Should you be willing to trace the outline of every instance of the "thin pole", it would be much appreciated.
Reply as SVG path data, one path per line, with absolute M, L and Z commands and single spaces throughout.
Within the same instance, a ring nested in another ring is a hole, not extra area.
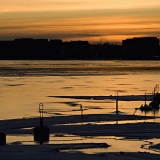
M 146 105 L 146 91 L 145 93 L 145 107 Z
M 116 113 L 118 116 L 118 93 L 117 91 L 116 102 Z
M 40 103 L 39 106 L 40 118 L 40 126 L 43 127 L 43 109 L 44 111 L 43 103 Z
M 144 106 L 145 112 L 145 117 L 146 115 L 146 91 L 145 94 L 145 102 Z
M 83 117 L 83 108 L 81 103 L 80 105 L 81 117 Z

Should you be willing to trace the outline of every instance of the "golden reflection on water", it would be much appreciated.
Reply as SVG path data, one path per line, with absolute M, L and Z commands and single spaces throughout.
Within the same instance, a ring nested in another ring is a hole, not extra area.
M 85 109 L 85 114 L 97 113 L 98 114 L 112 112 L 115 110 L 115 102 L 107 100 L 76 99 L 48 97 L 51 96 L 107 96 L 111 95 L 114 96 L 118 93 L 120 95 L 142 95 L 146 93 L 151 94 L 155 85 L 159 84 L 160 74 L 160 63 L 153 61 L 0 61 L 0 85 L 1 89 L 0 94 L 0 119 L 7 119 L 29 117 L 38 116 L 38 109 L 39 103 L 44 103 L 45 109 L 50 110 L 57 115 L 59 114 L 70 115 L 79 114 L 76 107 L 69 105 L 69 102 L 80 104 L 82 104 Z M 135 108 L 139 107 L 144 102 L 131 102 L 119 101 L 119 108 L 121 112 L 132 114 Z M 51 116 L 49 114 L 45 116 Z
M 73 115 L 80 115 L 79 106 L 74 104 L 82 104 L 84 110 L 84 114 L 97 114 L 114 113 L 116 105 L 115 100 L 97 99 L 85 99 L 63 98 L 53 97 L 56 96 L 107 96 L 111 95 L 115 96 L 118 91 L 118 96 L 125 95 L 142 95 L 146 93 L 151 94 L 156 84 L 159 84 L 160 74 L 155 72 L 143 72 L 141 75 L 141 67 L 137 68 L 138 72 L 136 71 L 132 64 L 124 62 L 108 62 L 108 65 L 117 65 L 119 71 L 114 72 L 107 69 L 107 65 L 103 68 L 104 63 L 99 63 L 100 67 L 96 70 L 96 74 L 92 75 L 94 71 L 93 69 L 91 75 L 89 69 L 85 75 L 84 73 L 85 69 L 79 77 L 76 71 L 72 76 L 64 74 L 53 76 L 48 76 L 48 70 L 43 70 L 43 73 L 38 74 L 34 69 L 35 67 L 40 68 L 58 68 L 57 66 L 58 62 L 53 65 L 51 61 L 43 65 L 40 61 L 32 62 L 27 61 L 17 62 L 13 61 L 13 69 L 16 65 L 19 69 L 18 72 L 24 72 L 23 68 L 34 68 L 30 74 L 34 71 L 38 75 L 10 75 L 12 76 L 4 75 L 3 70 L 0 69 L 0 88 L 1 86 L 0 95 L 0 119 L 8 119 L 39 116 L 38 107 L 39 109 L 39 103 L 44 103 L 44 116 Z M 148 151 L 139 147 L 147 142 L 142 141 L 138 141 L 124 140 L 119 137 L 90 137 L 90 138 L 74 136 L 57 136 L 51 135 L 50 144 L 71 143 L 84 143 L 97 142 L 108 143 L 112 147 L 101 149 L 91 149 L 78 150 L 87 153 L 123 151 L 129 152 Z M 119 101 L 119 110 L 125 114 L 133 114 L 134 110 L 145 102 L 143 101 Z M 12 143 L 16 142 L 20 144 L 34 144 L 33 139 L 33 135 L 7 135 L 7 143 Z M 85 65 L 83 69 L 89 66 L 95 68 L 94 63 L 88 63 L 84 62 L 80 65 Z M 10 62 L 3 62 L 0 64 L 4 67 L 12 66 Z M 73 68 L 73 66 L 79 67 L 76 61 L 72 61 L 73 64 L 67 68 Z M 102 67 L 104 75 L 97 75 L 97 71 L 101 71 Z M 152 71 L 156 68 L 158 69 L 155 63 L 153 63 Z M 127 68 L 125 71 L 123 66 L 130 65 L 132 66 Z M 60 65 L 63 69 L 67 63 L 63 61 L 64 65 Z M 145 115 L 138 111 L 135 115 Z M 155 139 L 154 143 L 160 143 L 159 139 Z M 149 62 L 145 62 L 143 67 L 147 66 Z M 137 62 L 136 65 L 141 66 L 141 62 Z M 159 122 L 159 119 L 155 119 L 156 122 Z M 147 113 L 147 115 L 152 115 L 152 113 Z M 123 122 L 127 124 L 127 121 Z
M 76 107 L 68 105 L 68 102 L 78 103 L 83 105 L 83 107 L 87 109 L 83 112 L 86 114 L 98 113 L 96 114 L 106 113 L 115 111 L 115 102 L 107 100 L 77 99 L 62 98 L 50 97 L 48 96 L 107 96 L 111 95 L 114 96 L 118 92 L 119 95 L 142 95 L 146 92 L 147 94 L 151 94 L 155 85 L 159 83 L 160 75 L 142 75 L 144 76 L 136 75 L 115 75 L 111 76 L 41 76 L 37 77 L 33 76 L 25 76 L 19 77 L 15 76 L 9 77 L 0 77 L 0 85 L 1 89 L 0 94 L 0 119 L 8 119 L 17 118 L 38 116 L 38 109 L 39 103 L 44 103 L 44 109 L 51 109 L 55 113 L 70 115 L 79 114 Z M 129 113 L 133 113 L 135 108 L 139 107 L 143 102 L 133 101 L 119 101 L 119 107 L 120 111 Z
M 159 153 L 158 151 L 149 149 L 149 145 L 150 146 L 154 144 L 158 144 L 160 143 L 160 139 L 153 139 L 145 140 L 133 139 L 135 140 L 129 139 L 124 139 L 123 137 L 107 136 L 84 137 L 73 135 L 69 135 L 65 134 L 67 135 L 50 135 L 50 141 L 46 144 L 68 144 L 68 147 L 72 146 L 71 149 L 67 149 L 67 147 L 64 151 L 62 148 L 61 152 L 68 152 L 79 151 L 88 154 L 106 153 L 109 152 L 140 152 Z M 39 143 L 35 143 L 33 140 L 33 136 L 31 135 L 8 135 L 7 138 L 7 144 L 12 145 L 39 145 Z M 103 144 L 105 143 L 109 145 L 109 147 L 105 148 L 96 146 L 96 142 L 98 144 L 102 143 Z M 74 150 L 74 146 L 75 144 L 82 144 L 84 147 L 84 149 L 77 149 L 76 146 Z M 90 143 L 90 144 L 93 143 L 94 141 L 94 144 L 95 148 L 91 148 L 87 147 L 87 144 Z

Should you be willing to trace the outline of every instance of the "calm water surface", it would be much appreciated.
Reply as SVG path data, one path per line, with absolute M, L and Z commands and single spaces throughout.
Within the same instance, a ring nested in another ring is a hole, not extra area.
M 8 119 L 39 116 L 38 110 L 39 106 L 39 103 L 43 103 L 46 112 L 45 116 L 59 115 L 72 115 L 79 114 L 79 107 L 75 104 L 82 104 L 84 108 L 84 114 L 90 114 L 95 113 L 99 114 L 104 113 L 109 113 L 115 111 L 115 102 L 110 100 L 77 99 L 63 98 L 57 98 L 53 96 L 105 96 L 114 95 L 118 92 L 121 95 L 134 95 L 148 93 L 146 94 L 152 93 L 155 85 L 159 84 L 160 76 L 160 65 L 159 61 L 0 61 L 0 88 L 1 86 L 0 95 L 0 119 Z M 120 101 L 119 104 L 119 110 L 127 114 L 133 114 L 135 107 L 139 107 L 143 102 L 139 101 L 134 102 Z M 139 111 L 137 114 L 141 114 Z

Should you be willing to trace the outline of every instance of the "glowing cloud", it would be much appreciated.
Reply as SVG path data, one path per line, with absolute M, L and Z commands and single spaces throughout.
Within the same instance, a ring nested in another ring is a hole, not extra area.
M 74 1 L 72 0 L 33 0 L 35 1 L 25 0 L 22 1 L 18 0 L 1 0 L 0 11 L 0 39 L 13 39 L 19 37 L 46 38 L 60 38 L 64 40 L 77 40 L 82 39 L 92 41 L 106 41 L 119 42 L 123 39 L 131 37 L 140 36 L 156 36 L 160 38 L 160 2 L 156 0 L 128 0 L 114 0 L 110 1 L 102 0 L 100 2 L 96 0 L 89 0 L 85 1 L 79 0 Z

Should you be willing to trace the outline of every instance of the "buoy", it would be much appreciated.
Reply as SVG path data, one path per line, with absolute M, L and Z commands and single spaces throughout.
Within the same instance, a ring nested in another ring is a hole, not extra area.
M 6 145 L 6 134 L 4 132 L 0 132 L 0 145 Z
M 43 142 L 48 142 L 49 140 L 49 131 L 50 133 L 49 127 L 48 127 L 44 125 L 43 124 L 43 109 L 44 111 L 43 103 L 40 103 L 39 105 L 40 119 L 40 125 L 34 128 L 34 141 L 40 142 L 40 144 L 43 144 Z
M 153 101 L 149 104 L 151 105 L 153 109 L 159 109 L 159 102 L 157 101 Z
M 34 141 L 40 142 L 40 144 L 43 144 L 43 142 L 48 142 L 49 140 L 49 128 L 48 127 L 43 125 L 44 126 L 38 126 L 34 128 Z

